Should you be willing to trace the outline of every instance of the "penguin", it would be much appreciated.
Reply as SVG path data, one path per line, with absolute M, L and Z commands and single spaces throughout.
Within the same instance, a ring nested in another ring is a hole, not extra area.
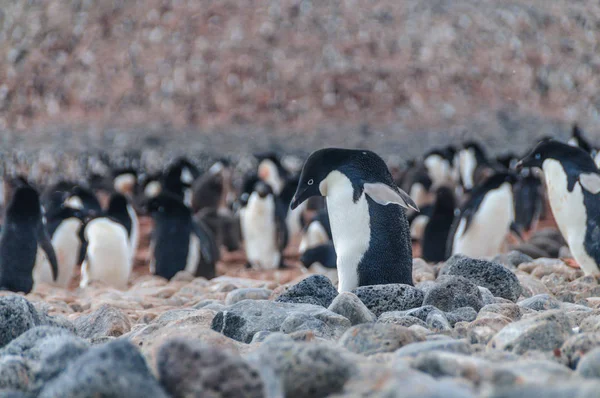
M 330 219 L 333 241 L 337 257 L 337 266 L 339 281 L 338 291 L 342 292 L 352 290 L 360 286 L 396 283 L 413 285 L 412 274 L 412 251 L 408 221 L 404 209 L 419 210 L 410 196 L 396 186 L 385 162 L 376 153 L 366 150 L 326 148 L 313 152 L 306 161 L 302 170 L 299 184 L 291 205 L 292 209 L 297 207 L 308 198 L 314 196 L 325 196 Z
M 75 185 L 71 190 L 65 201 L 66 205 L 72 208 L 80 210 L 85 213 L 93 217 L 94 216 L 101 214 L 102 210 L 101 204 L 95 194 L 90 190 L 86 188 L 79 185 Z
M 85 288 L 93 281 L 100 281 L 121 290 L 125 290 L 133 267 L 129 240 L 126 228 L 118 221 L 106 216 L 98 216 L 88 221 L 81 229 L 80 235 L 85 248 L 85 258 L 82 265 L 81 274 L 80 288 Z
M 259 178 L 270 186 L 275 195 L 280 195 L 285 185 L 286 181 L 289 176 L 289 173 L 281 163 L 278 155 L 273 152 L 267 152 L 255 154 L 255 156 L 259 161 L 257 174 Z
M 134 261 L 139 241 L 139 222 L 135 210 L 125 195 L 118 193 L 113 193 L 110 198 L 108 207 L 104 215 L 118 222 L 126 229 L 129 243 L 128 243 L 131 261 Z
M 53 281 L 58 278 L 58 268 L 55 253 L 42 220 L 42 209 L 37 191 L 29 185 L 23 185 L 16 188 L 9 202 L 5 212 L 4 223 L 0 236 L 0 289 L 28 293 L 33 289 L 34 283 L 33 274 L 38 256 L 38 251 L 43 250 L 50 265 Z
M 151 240 L 151 252 L 150 271 L 154 274 L 170 280 L 178 272 L 184 270 L 195 276 L 210 279 L 216 276 L 216 264 L 219 259 L 219 250 L 211 233 L 205 225 L 193 220 L 191 211 L 178 196 L 168 193 L 163 193 L 149 200 L 144 207 L 154 220 L 155 225 Z
M 208 170 L 193 183 L 192 188 L 192 194 L 191 207 L 194 214 L 205 208 L 210 208 L 219 209 L 222 213 L 227 207 L 228 195 L 232 190 L 231 183 L 232 171 L 228 161 L 223 159 L 213 164 Z
M 516 181 L 516 176 L 512 173 L 497 173 L 472 191 L 469 198 L 461 207 L 454 221 L 450 235 L 449 233 L 447 256 L 461 253 L 473 258 L 491 257 L 500 253 L 502 245 L 510 231 L 515 229 L 514 224 L 515 216 L 513 190 L 513 185 Z
M 240 222 L 243 241 L 249 267 L 257 269 L 275 269 L 283 266 L 283 251 L 287 244 L 288 237 L 285 222 L 285 210 L 270 186 L 264 182 L 260 181 L 255 184 L 253 192 L 247 197 L 247 203 L 240 208 Z M 243 194 L 241 199 L 245 200 Z
M 301 254 L 312 248 L 326 244 L 332 240 L 332 233 L 328 214 L 326 209 L 320 210 L 304 228 L 302 238 L 299 247 L 299 251 Z
M 549 139 L 542 141 L 526 156 L 518 164 L 519 168 L 530 167 L 541 168 L 545 178 L 547 194 L 551 209 L 559 229 L 568 245 L 572 255 L 586 274 L 600 274 L 600 171 L 589 154 L 581 148 L 575 147 Z
M 138 179 L 138 174 L 136 170 L 132 168 L 121 168 L 113 171 L 113 190 L 119 193 L 128 195 L 132 197 L 136 194 Z
M 232 252 L 240 249 L 242 239 L 241 235 L 239 217 L 235 214 L 224 214 L 215 208 L 209 207 L 201 210 L 194 215 L 194 220 L 199 223 L 204 224 L 211 232 L 215 240 L 218 247 L 224 247 L 227 251 Z
M 161 178 L 161 173 L 156 173 L 154 174 L 149 174 L 144 176 L 142 185 L 143 199 L 149 199 L 157 196 L 161 193 L 162 189 Z
M 454 220 L 456 203 L 453 190 L 447 187 L 442 186 L 436 190 L 436 199 L 434 203 L 430 217 L 424 229 L 421 241 L 422 254 L 422 258 L 426 261 L 434 263 L 445 261 L 447 259 L 445 243 L 446 243 Z
M 193 164 L 184 158 L 179 158 L 171 165 L 166 170 L 161 183 L 162 189 L 180 197 L 188 207 L 192 205 L 192 185 L 199 175 L 199 172 Z
M 591 145 L 584 135 L 582 130 L 578 124 L 573 124 L 570 138 L 567 143 L 571 146 L 578 147 L 585 151 L 587 153 L 593 155 L 593 149 Z
M 452 185 L 453 153 L 446 149 L 440 150 L 436 149 L 430 151 L 424 156 L 423 163 L 432 182 L 433 189 L 443 185 Z
M 405 174 L 403 180 L 402 190 L 409 193 L 409 195 L 419 209 L 424 207 L 431 203 L 433 199 L 431 193 L 433 182 L 429 175 L 427 168 L 421 163 L 415 163 Z M 409 209 L 408 214 L 409 216 L 416 217 L 416 212 Z
M 543 184 L 541 179 L 531 169 L 525 169 L 520 172 L 517 181 L 514 185 L 515 213 L 515 223 L 518 228 L 523 231 L 535 230 L 543 210 L 544 201 Z
M 312 247 L 304 251 L 301 256 L 300 260 L 304 267 L 308 268 L 314 264 L 317 263 L 321 265 L 326 268 L 336 268 L 337 258 L 333 242 L 327 242 L 327 243 Z
M 463 147 L 458 153 L 458 168 L 460 181 L 465 191 L 468 192 L 474 188 L 477 178 L 476 173 L 478 168 L 487 164 L 488 163 L 486 155 L 481 145 L 474 141 L 466 141 Z

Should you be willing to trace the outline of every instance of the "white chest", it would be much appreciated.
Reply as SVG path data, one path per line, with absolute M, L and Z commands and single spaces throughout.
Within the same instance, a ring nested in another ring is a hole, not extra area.
M 249 199 L 247 206 L 241 211 L 240 218 L 242 232 L 246 253 L 248 260 L 253 267 L 261 269 L 274 269 L 279 265 L 280 255 L 276 240 L 275 203 L 272 196 L 268 196 L 265 198 L 260 198 L 257 193 L 252 193 Z

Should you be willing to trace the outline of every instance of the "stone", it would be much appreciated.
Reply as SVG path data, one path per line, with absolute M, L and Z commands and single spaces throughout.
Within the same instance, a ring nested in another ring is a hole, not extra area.
M 445 316 L 452 327 L 454 327 L 456 323 L 461 322 L 470 322 L 475 320 L 478 316 L 478 312 L 471 307 L 462 307 L 453 311 L 445 313 Z
M 492 314 L 498 314 L 506 317 L 514 321 L 520 320 L 522 315 L 519 305 L 511 303 L 499 303 L 497 304 L 490 304 L 485 306 L 481 309 L 477 315 L 477 318 L 483 318 Z
M 426 319 L 426 323 L 428 328 L 433 331 L 437 333 L 450 332 L 452 328 L 445 315 L 440 311 L 434 311 L 429 314 Z
M 381 285 L 363 286 L 356 289 L 352 292 L 366 305 L 366 307 L 377 316 L 389 311 L 402 311 L 422 306 L 424 296 L 423 292 L 410 285 L 396 284 L 389 284 L 387 285 Z
M 505 254 L 499 254 L 491 261 L 495 262 L 500 263 L 512 269 L 517 267 L 523 263 L 528 263 L 534 260 L 533 258 L 517 250 L 513 250 Z
M 227 294 L 225 301 L 225 305 L 231 305 L 243 300 L 249 299 L 252 300 L 267 300 L 271 295 L 273 291 L 269 289 L 259 288 L 241 288 L 231 292 Z
M 423 306 L 431 305 L 443 311 L 450 312 L 462 307 L 472 307 L 475 311 L 479 311 L 483 307 L 483 303 L 481 293 L 476 285 L 464 277 L 456 276 L 443 276 L 438 278 L 436 286 L 431 289 L 426 295 L 423 301 Z
M 415 357 L 425 352 L 440 351 L 458 353 L 468 355 L 472 352 L 471 346 L 464 340 L 443 339 L 445 340 L 436 340 L 420 342 L 416 342 L 405 346 L 395 351 L 395 355 L 397 358 L 408 357 Z
M 36 360 L 39 359 L 40 351 L 38 347 L 45 339 L 58 336 L 72 336 L 72 333 L 66 329 L 49 326 L 39 326 L 31 329 L 21 335 L 12 341 L 0 351 L 0 356 L 9 355 L 22 356 L 27 358 Z
M 568 381 L 558 384 L 554 383 L 542 384 L 538 382 L 533 382 L 526 384 L 500 388 L 495 390 L 491 393 L 486 395 L 487 398 L 529 398 L 533 397 L 556 398 L 572 397 L 583 398 L 593 398 L 598 396 L 598 383 L 590 381 L 585 382 L 577 381 Z
M 488 288 L 494 296 L 501 297 L 515 302 L 521 294 L 522 289 L 518 279 L 514 273 L 500 263 L 479 259 L 475 259 L 459 254 L 453 256 L 446 262 L 442 272 L 446 275 L 462 276 L 479 286 Z
M 426 328 L 427 324 L 422 320 L 416 317 L 412 316 L 404 315 L 404 311 L 393 311 L 384 313 L 377 319 L 377 323 L 384 324 L 394 324 L 399 326 L 410 327 L 414 325 L 418 325 Z
M 572 336 L 564 342 L 560 350 L 562 359 L 566 361 L 567 365 L 573 369 L 577 368 L 579 362 L 587 353 L 600 345 L 600 333 L 581 333 Z
M 320 275 L 313 275 L 304 279 L 295 285 L 291 287 L 278 296 L 275 301 L 283 303 L 303 303 L 319 305 L 327 308 L 338 294 L 337 290 L 326 276 Z
M 336 297 L 331 304 L 328 309 L 334 313 L 341 315 L 350 320 L 352 325 L 358 325 L 358 324 L 375 322 L 377 318 L 364 304 L 356 295 L 350 292 L 343 292 Z
M 109 343 L 91 348 L 70 363 L 62 373 L 45 385 L 39 394 L 39 398 L 59 397 L 84 398 L 94 396 L 125 396 L 133 398 L 145 398 L 149 397 L 166 398 L 167 396 L 147 367 L 145 360 L 135 346 L 125 339 L 118 339 Z
M 0 348 L 5 346 L 11 341 L 33 327 L 38 325 L 42 322 L 37 311 L 31 303 L 23 297 L 18 295 L 0 296 Z
M 405 327 L 392 324 L 387 324 L 376 323 L 372 324 L 361 324 L 348 329 L 340 339 L 339 344 L 348 350 L 355 353 L 367 356 L 379 353 L 392 352 L 405 345 L 424 340 L 419 335 Z
M 467 327 L 466 338 L 473 344 L 488 344 L 489 342 L 498 332 L 511 323 L 509 318 L 499 314 L 493 314 L 493 317 L 482 317 L 470 323 Z
M 179 338 L 175 338 L 166 342 L 161 346 L 157 355 L 157 366 L 160 383 L 169 394 L 174 397 L 202 396 L 219 397 L 253 397 L 260 398 L 264 396 L 264 386 L 258 371 L 242 358 L 227 351 L 213 347 L 207 346 L 197 341 Z
M 590 379 L 600 379 L 600 347 L 594 348 L 583 356 L 578 363 L 577 368 L 577 374 L 585 378 Z
M 83 338 L 91 338 L 108 336 L 113 337 L 118 337 L 131 331 L 131 322 L 127 316 L 119 309 L 105 304 L 92 313 L 78 317 L 75 321 L 75 326 L 77 335 Z
M 346 318 L 319 306 L 307 304 L 300 304 L 276 302 L 265 300 L 244 300 L 226 308 L 215 316 L 212 323 L 212 329 L 235 340 L 246 343 L 250 343 L 255 333 L 262 331 L 279 331 L 287 318 L 299 314 L 303 317 L 309 316 L 321 321 L 330 327 L 342 333 L 351 326 L 350 321 Z
M 342 327 L 338 327 L 339 325 L 335 325 L 329 324 L 320 319 L 316 318 L 312 315 L 295 312 L 297 313 L 290 314 L 283 322 L 280 327 L 280 331 L 287 334 L 290 334 L 302 331 L 308 331 L 312 332 L 314 336 L 330 340 L 339 338 L 347 329 L 348 325 L 344 323 Z
M 485 305 L 492 304 L 496 303 L 496 299 L 489 289 L 486 288 L 481 286 L 477 286 L 480 291 L 482 296 L 483 304 Z
M 541 311 L 560 308 L 561 303 L 549 294 L 539 294 L 523 300 L 518 303 L 519 306 L 523 308 L 527 308 L 538 311 Z
M 600 332 L 600 315 L 594 315 L 584 318 L 580 324 L 580 332 Z
M 540 280 L 529 275 L 521 272 L 516 273 L 522 288 L 522 296 L 526 298 L 541 294 L 550 294 L 549 290 Z
M 27 361 L 23 358 L 19 356 L 6 355 L 1 357 L 0 358 L 0 389 L 13 389 L 25 391 L 27 390 L 30 379 L 30 367 Z M 4 396 L 1 392 L 0 395 Z
M 313 397 L 317 398 L 324 397 L 341 391 L 345 384 L 357 371 L 354 361 L 348 357 L 342 349 L 337 349 L 329 345 L 318 343 L 289 342 L 278 337 L 273 339 L 268 338 L 264 341 L 259 349 L 249 355 L 250 363 L 256 363 L 262 368 L 272 369 L 276 378 L 281 380 L 284 397 Z
M 561 310 L 554 310 L 552 311 L 547 311 L 537 316 L 512 323 L 503 328 L 488 344 L 488 347 L 506 350 L 518 354 L 523 354 L 528 351 L 534 350 L 547 351 L 553 351 L 559 349 L 566 340 L 571 336 L 572 332 L 570 323 L 566 315 Z

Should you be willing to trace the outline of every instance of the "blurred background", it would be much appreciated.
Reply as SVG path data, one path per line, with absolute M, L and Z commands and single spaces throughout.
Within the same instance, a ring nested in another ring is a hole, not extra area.
M 223 153 L 271 148 L 301 153 L 327 145 L 367 147 L 388 155 L 411 156 L 430 147 L 476 137 L 492 148 L 522 149 L 541 135 L 568 136 L 572 122 L 578 122 L 596 145 L 600 107 L 600 3 L 596 1 L 548 0 L 493 1 L 489 0 L 337 0 L 327 1 L 293 0 L 262 1 L 240 0 L 115 0 L 3 0 L 0 9 L 0 128 L 2 145 L 30 148 L 57 146 L 62 148 L 158 145 Z

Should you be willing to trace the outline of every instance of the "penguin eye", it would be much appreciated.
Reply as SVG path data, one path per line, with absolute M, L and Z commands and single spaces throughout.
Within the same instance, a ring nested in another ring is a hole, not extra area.
M 540 153 L 536 153 L 535 155 L 535 159 L 538 160 L 542 159 L 541 158 L 541 154 Z
M 160 212 L 164 212 L 164 207 L 163 206 L 159 206 L 158 211 Z
M 312 185 L 314 184 L 314 180 L 313 179 L 309 179 L 307 183 L 310 187 Z

